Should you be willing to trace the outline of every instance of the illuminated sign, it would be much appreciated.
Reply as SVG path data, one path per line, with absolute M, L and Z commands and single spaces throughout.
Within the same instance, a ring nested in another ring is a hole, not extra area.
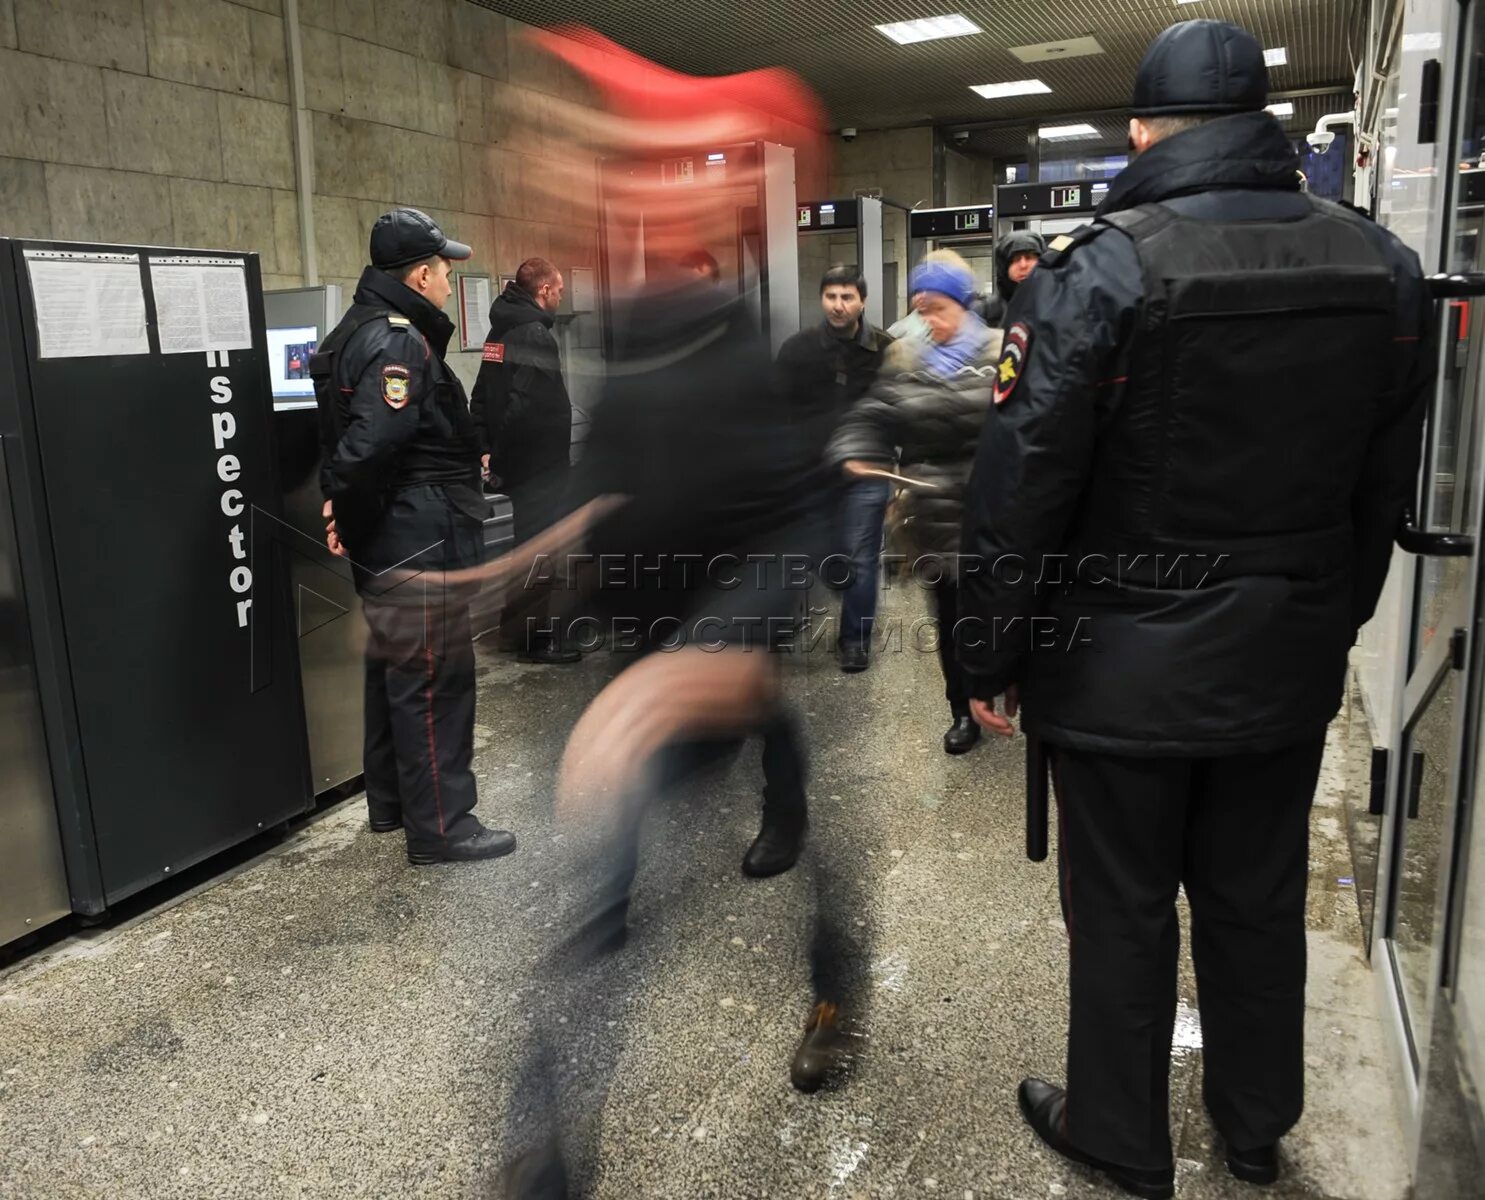
M 1075 208 L 1080 207 L 1080 187 L 1076 185 L 1051 188 L 1050 206 L 1053 210 Z
M 822 227 L 827 226 L 833 226 L 835 223 L 835 208 L 834 204 L 828 203 L 823 203 L 819 206 L 820 214 L 820 223 Z
M 810 206 L 806 205 L 804 206 L 799 206 L 797 212 L 797 223 L 800 228 L 806 228 L 812 226 L 812 210 Z
M 979 211 L 968 211 L 954 214 L 954 227 L 956 231 L 978 231 L 981 227 L 981 215 Z

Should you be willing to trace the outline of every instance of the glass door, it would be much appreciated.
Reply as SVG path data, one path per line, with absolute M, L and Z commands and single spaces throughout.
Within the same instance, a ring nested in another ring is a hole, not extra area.
M 1372 960 L 1395 1014 L 1396 1053 L 1406 1076 L 1414 1151 L 1421 1145 L 1435 1028 L 1453 969 L 1457 903 L 1464 885 L 1460 851 L 1468 832 L 1480 718 L 1480 649 L 1476 635 L 1481 613 L 1478 542 L 1485 454 L 1482 450 L 1482 356 L 1485 346 L 1485 175 L 1480 165 L 1485 127 L 1480 70 L 1485 0 L 1472 0 L 1436 43 L 1432 62 L 1419 63 L 1417 105 L 1402 112 L 1403 122 L 1419 122 L 1418 144 L 1436 136 L 1433 226 L 1439 230 L 1438 250 L 1423 261 L 1448 273 L 1436 280 L 1438 378 L 1428 418 L 1422 468 L 1412 517 L 1398 542 L 1417 558 L 1411 584 L 1411 614 L 1398 647 L 1406 666 L 1383 830 Z M 1439 115 L 1429 116 L 1430 89 Z

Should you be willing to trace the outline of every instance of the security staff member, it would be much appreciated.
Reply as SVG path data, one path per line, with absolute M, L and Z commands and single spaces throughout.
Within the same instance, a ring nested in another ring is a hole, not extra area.
M 1328 723 L 1339 707 L 1350 645 L 1375 606 L 1416 469 L 1430 358 L 1420 346 L 1429 322 L 1418 260 L 1390 235 L 1349 211 L 1301 193 L 1292 145 L 1265 107 L 1268 81 L 1261 44 L 1241 28 L 1205 19 L 1172 26 L 1151 45 L 1137 76 L 1130 137 L 1136 157 L 1113 184 L 1091 227 L 1057 240 L 1011 304 L 993 411 L 983 430 L 965 515 L 966 611 L 978 624 L 960 640 L 978 721 L 1008 735 L 1020 690 L 1026 731 L 1047 743 L 1059 807 L 1062 898 L 1070 945 L 1071 1014 L 1065 1090 L 1029 1078 L 1018 1094 L 1024 1116 L 1047 1145 L 1143 1197 L 1174 1194 L 1167 1077 L 1177 996 L 1178 886 L 1190 902 L 1204 1048 L 1204 1098 L 1237 1178 L 1263 1184 L 1278 1177 L 1276 1146 L 1302 1109 L 1308 816 Z
M 323 489 L 331 549 L 348 554 L 370 630 L 366 659 L 364 775 L 372 828 L 379 833 L 405 828 L 408 860 L 415 865 L 496 857 L 515 850 L 514 836 L 486 828 L 475 818 L 476 784 L 471 769 L 476 684 L 466 594 L 443 590 L 432 572 L 476 565 L 481 557 L 483 515 L 478 446 L 465 392 L 444 358 L 454 325 L 440 310 L 450 296 L 451 260 L 469 259 L 471 248 L 448 238 L 426 214 L 405 207 L 380 216 L 370 232 L 370 257 L 349 310 L 311 360 L 321 427 Z
M 565 289 L 562 274 L 550 261 L 540 257 L 526 260 L 490 309 L 490 325 L 471 402 L 484 463 L 511 499 L 516 544 L 527 542 L 561 517 L 569 478 L 572 410 L 561 367 L 558 343 L 551 329 Z M 578 651 L 565 647 L 551 628 L 551 589 L 538 585 L 539 590 L 518 607 L 507 609 L 502 625 L 522 624 L 520 636 L 502 638 L 519 646 L 524 661 L 567 664 L 581 659 Z

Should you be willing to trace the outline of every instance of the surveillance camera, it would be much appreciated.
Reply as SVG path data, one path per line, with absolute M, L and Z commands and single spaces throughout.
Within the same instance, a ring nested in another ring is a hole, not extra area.
M 1336 138 L 1336 134 L 1328 130 L 1317 130 L 1306 135 L 1306 139 L 1310 147 L 1318 154 L 1326 154 L 1331 148 Z
M 952 136 L 957 143 L 966 143 L 970 138 L 970 131 L 966 130 L 956 130 Z
M 849 142 L 854 141 L 857 135 L 857 129 L 854 127 L 845 127 L 840 130 L 840 135 L 844 141 Z

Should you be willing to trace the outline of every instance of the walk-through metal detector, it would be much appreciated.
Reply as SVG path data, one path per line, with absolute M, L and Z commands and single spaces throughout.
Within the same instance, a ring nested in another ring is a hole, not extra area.
M 993 260 L 995 207 L 991 203 L 947 208 L 914 210 L 909 217 L 910 253 L 912 263 L 920 263 L 926 254 L 937 249 L 951 249 L 966 259 L 975 275 L 977 290 L 984 292 L 992 291 L 994 280 L 994 264 Z
M 798 238 L 800 325 L 807 328 L 819 321 L 818 286 L 821 275 L 835 263 L 853 264 L 859 267 L 867 288 L 865 312 L 868 322 L 881 329 L 895 322 L 905 310 L 906 258 L 909 252 L 906 224 L 907 208 L 879 198 L 862 196 L 835 200 L 799 202 L 796 208 Z
M 1014 230 L 1028 230 L 1039 233 L 1048 239 L 1062 233 L 1067 233 L 1088 223 L 1108 191 L 1109 180 L 1090 180 L 1061 183 L 1006 184 L 996 187 L 996 238 Z
M 794 150 L 788 146 L 760 141 L 698 149 L 693 153 L 668 159 L 611 159 L 600 162 L 600 239 L 606 352 L 612 353 L 614 330 L 613 299 L 633 291 L 671 267 L 647 237 L 645 215 L 631 200 L 632 191 L 652 188 L 658 196 L 672 189 L 709 190 L 708 200 L 730 205 L 736 217 L 726 233 L 692 249 L 706 250 L 717 260 L 721 275 L 720 284 L 750 299 L 756 316 L 775 353 L 784 340 L 799 329 L 799 274 Z

